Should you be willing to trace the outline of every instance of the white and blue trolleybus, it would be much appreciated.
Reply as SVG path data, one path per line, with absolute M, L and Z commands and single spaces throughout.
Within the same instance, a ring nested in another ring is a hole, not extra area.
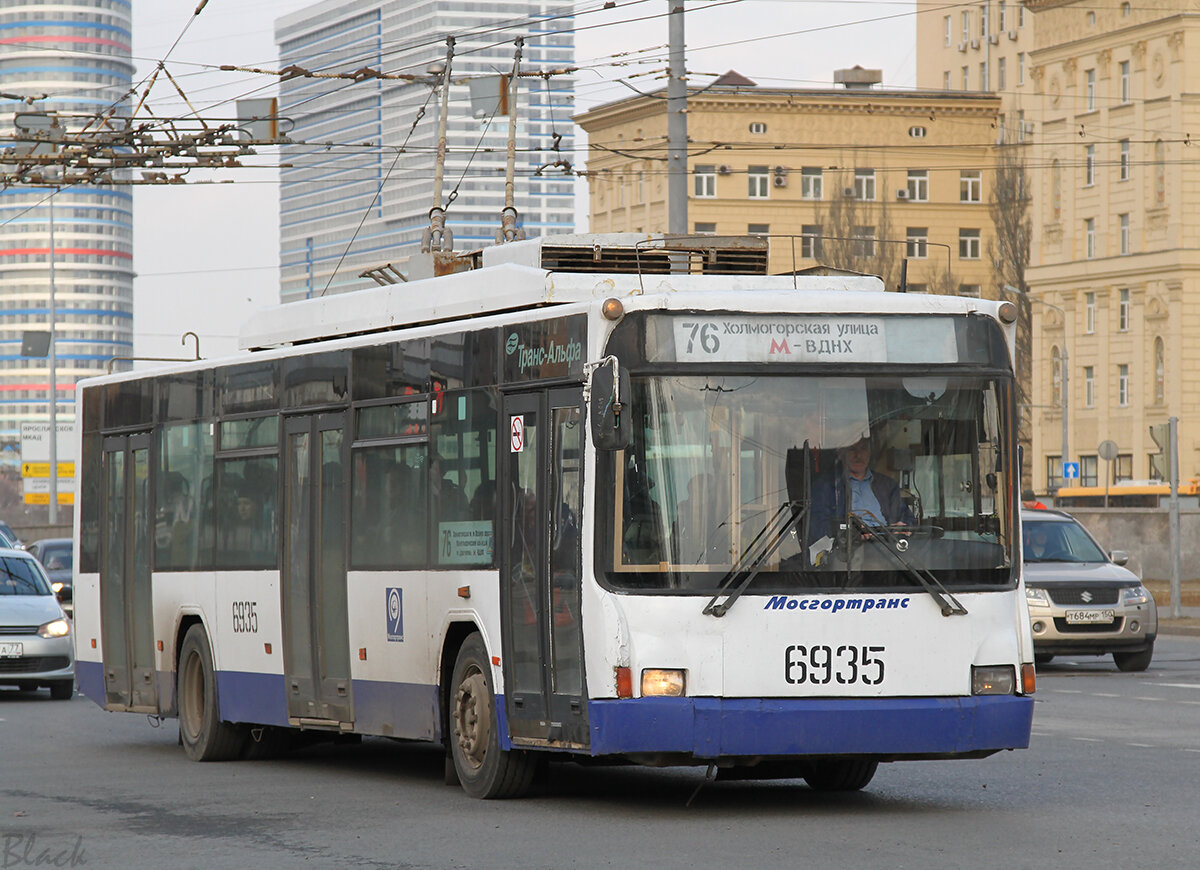
M 814 789 L 862 789 L 883 761 L 977 758 L 1029 744 L 1034 662 L 1019 557 L 1012 303 L 888 291 L 872 276 L 767 275 L 767 240 L 631 235 L 545 237 L 462 254 L 436 253 L 404 283 L 280 306 L 257 315 L 243 330 L 240 354 L 91 379 L 78 386 L 80 461 L 75 621 L 80 689 L 105 709 L 178 718 L 183 750 L 196 761 L 264 756 L 315 738 L 352 734 L 435 741 L 446 746 L 448 777 L 479 798 L 522 794 L 544 761 L 582 759 L 704 766 L 726 776 L 804 777 Z

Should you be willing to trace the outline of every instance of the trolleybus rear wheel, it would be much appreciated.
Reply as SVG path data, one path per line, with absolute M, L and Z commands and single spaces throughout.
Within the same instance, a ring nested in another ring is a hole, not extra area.
M 480 633 L 473 633 L 466 640 L 458 653 L 451 682 L 448 715 L 448 730 L 451 755 L 459 781 L 466 792 L 473 797 L 488 799 L 522 796 L 529 789 L 536 771 L 536 760 L 530 753 L 519 750 L 502 751 L 499 747 L 495 696 L 491 675 L 491 665 Z
M 186 633 L 181 649 L 177 674 L 177 699 L 180 739 L 187 756 L 194 761 L 211 761 L 234 759 L 241 753 L 246 735 L 242 729 L 220 720 L 217 705 L 212 654 L 205 630 L 201 625 L 193 625 Z
M 878 767 L 878 762 L 873 760 L 850 759 L 815 762 L 804 778 L 810 787 L 818 791 L 855 791 L 864 788 L 872 779 Z

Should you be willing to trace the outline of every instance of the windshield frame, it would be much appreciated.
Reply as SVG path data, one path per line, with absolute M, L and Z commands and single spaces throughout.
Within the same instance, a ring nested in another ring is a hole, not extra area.
M 832 371 L 829 365 L 807 363 L 764 366 L 755 363 L 708 366 L 679 363 L 666 367 L 633 367 L 631 373 L 635 383 L 651 378 L 731 378 L 748 377 L 757 380 L 807 378 L 825 383 L 842 378 L 874 382 L 883 379 L 946 379 L 952 382 L 976 381 L 994 392 L 999 406 L 998 439 L 1003 442 L 998 455 L 1010 457 L 999 484 L 1007 496 L 995 508 L 1003 514 L 997 533 L 1007 530 L 1007 540 L 1002 542 L 1004 564 L 993 568 L 968 570 L 975 577 L 983 577 L 985 570 L 991 579 L 979 580 L 966 576 L 949 578 L 947 585 L 955 591 L 996 591 L 1015 588 L 1021 571 L 1016 538 L 1019 507 L 1016 490 L 1015 383 L 1012 370 L 974 364 L 903 365 L 845 364 Z M 595 534 L 595 572 L 600 585 L 613 592 L 628 594 L 709 595 L 717 592 L 722 576 L 729 577 L 740 568 L 737 563 L 726 566 L 728 571 L 703 570 L 712 582 L 699 585 L 684 575 L 664 586 L 642 584 L 615 564 L 617 511 L 615 495 L 623 484 L 626 451 L 598 453 L 597 481 L 613 481 L 613 486 L 599 486 Z M 904 570 L 902 561 L 886 579 L 880 571 L 868 583 L 846 580 L 829 586 L 797 585 L 794 580 L 785 582 L 780 571 L 766 571 L 746 590 L 751 594 L 866 592 L 871 591 L 916 591 L 920 589 L 909 571 Z M 665 569 L 669 563 L 661 563 L 660 573 L 687 575 L 687 571 Z M 894 536 L 865 536 L 885 541 L 896 541 Z

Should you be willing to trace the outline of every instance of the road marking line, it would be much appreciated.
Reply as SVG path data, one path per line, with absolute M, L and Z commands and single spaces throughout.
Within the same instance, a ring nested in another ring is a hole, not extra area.
M 1082 742 L 1087 742 L 1096 743 L 1103 742 L 1099 739 L 1093 738 L 1079 737 L 1074 737 L 1070 739 Z
M 1190 705 L 1200 705 L 1200 701 L 1189 701 L 1185 700 L 1185 701 L 1178 702 L 1180 703 Z
M 1154 745 L 1149 744 L 1133 743 L 1128 743 L 1127 745 L 1132 747 L 1143 748 L 1154 748 Z
M 1053 689 L 1049 690 L 1056 693 L 1071 694 L 1083 694 L 1082 690 L 1057 689 Z
M 1135 696 L 1133 699 L 1141 701 L 1162 702 L 1166 699 L 1156 697 L 1142 696 Z
M 1189 748 L 1182 751 L 1186 752 L 1195 753 L 1200 753 L 1200 749 L 1192 749 Z
M 1114 698 L 1118 698 L 1123 697 L 1119 694 L 1105 693 L 1093 693 L 1092 697 Z
M 1160 687 L 1172 687 L 1196 689 L 1200 689 L 1200 684 L 1178 683 L 1156 683 L 1153 685 Z

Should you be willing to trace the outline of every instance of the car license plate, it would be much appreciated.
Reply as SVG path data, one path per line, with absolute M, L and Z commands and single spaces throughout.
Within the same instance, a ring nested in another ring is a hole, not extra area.
M 16 642 L 8 642 L 6 643 L 0 643 L 0 657 L 18 657 L 23 655 L 23 644 Z
M 1070 610 L 1066 612 L 1065 617 L 1068 624 L 1103 623 L 1110 623 L 1114 621 L 1115 617 L 1115 613 L 1113 609 L 1104 609 L 1102 610 Z

